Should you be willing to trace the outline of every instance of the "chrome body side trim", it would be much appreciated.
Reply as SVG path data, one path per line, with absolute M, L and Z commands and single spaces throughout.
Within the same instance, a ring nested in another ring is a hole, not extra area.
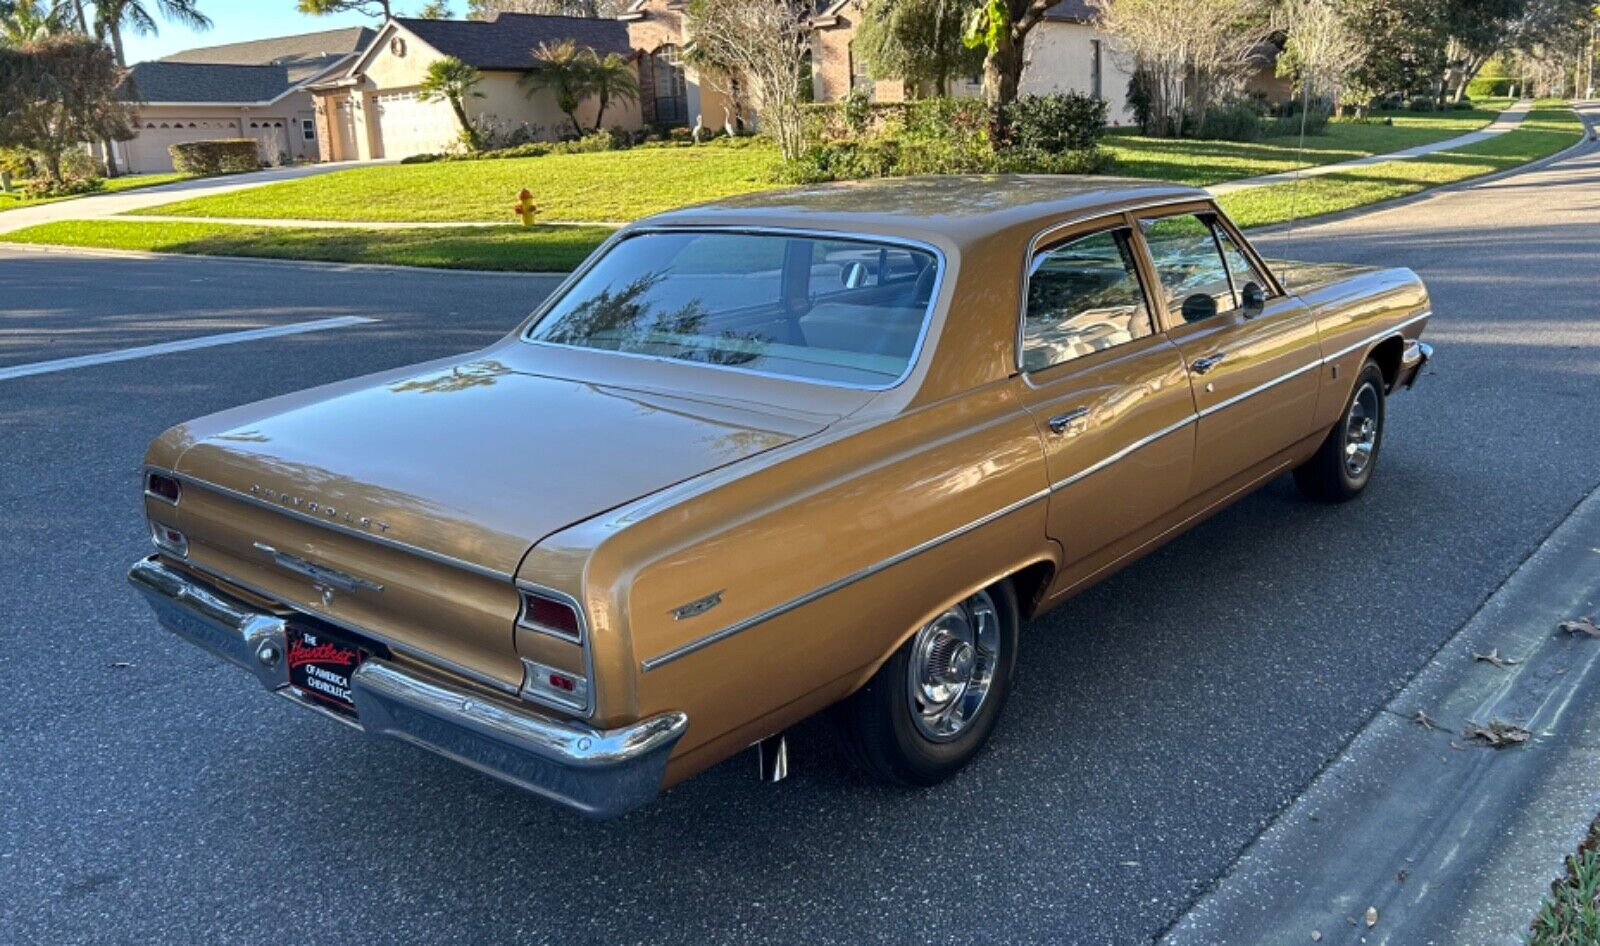
M 899 564 L 935 547 L 968 533 L 1047 497 L 1050 491 L 1046 488 L 1002 508 L 895 555 L 860 569 L 825 585 L 745 619 L 641 662 L 641 669 L 647 672 L 780 616 L 804 605 Z
M 1196 417 L 1204 418 L 1306 373 L 1320 368 L 1324 362 L 1312 361 L 1298 368 L 1210 406 L 1199 412 Z
M 1119 461 L 1137 450 L 1196 422 L 1198 416 L 1192 413 L 1183 419 L 1138 440 L 1082 470 L 1054 483 L 1050 488 L 1050 492 L 1054 492 L 1079 481 Z
M 1433 313 L 1430 308 L 1417 314 L 1351 345 L 1345 347 L 1336 352 L 1323 356 L 1321 364 L 1327 364 L 1360 349 L 1364 348 L 1397 333 L 1410 326 L 1431 317 Z
M 856 390 L 879 392 L 896 388 L 908 379 L 922 360 L 940 298 L 945 286 L 948 264 L 944 252 L 933 244 L 905 237 L 841 230 L 707 224 L 646 224 L 621 231 L 609 238 L 565 281 L 547 297 L 517 331 L 518 339 L 527 344 L 600 353 L 682 366 L 701 367 L 797 383 Z M 655 233 L 692 233 L 696 232 L 785 236 L 858 242 L 867 245 L 891 245 L 922 251 L 932 256 L 936 269 L 934 282 L 918 336 L 902 373 L 893 381 L 883 384 L 870 384 L 826 380 L 736 366 L 687 361 L 668 357 L 577 346 L 531 338 L 529 334 L 561 299 L 620 242 L 637 236 Z
M 672 748 L 687 729 L 688 717 L 680 712 L 668 712 L 608 731 L 543 715 L 515 702 L 469 691 L 445 680 L 432 678 L 374 656 L 364 661 L 349 678 L 356 719 L 325 713 L 367 732 L 408 742 L 592 817 L 614 817 L 643 805 L 658 793 Z M 290 618 L 264 613 L 189 574 L 152 557 L 136 562 L 128 578 L 147 600 L 164 627 L 224 659 L 251 671 L 266 689 L 307 706 L 290 685 L 284 647 Z
M 511 583 L 514 575 L 420 547 L 392 538 L 364 531 L 313 515 L 184 473 L 153 467 L 147 467 L 171 476 L 184 483 L 195 485 L 259 507 L 268 509 L 354 537 L 402 551 L 440 564 Z

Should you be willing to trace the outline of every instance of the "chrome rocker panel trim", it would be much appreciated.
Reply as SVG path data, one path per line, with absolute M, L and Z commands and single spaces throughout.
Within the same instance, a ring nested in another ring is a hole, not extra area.
M 357 714 L 355 721 L 326 709 L 328 715 L 371 734 L 404 740 L 596 819 L 615 817 L 647 803 L 659 793 L 670 751 L 687 729 L 688 717 L 680 712 L 667 713 L 609 731 L 546 716 L 528 707 L 427 677 L 384 660 L 369 657 L 350 678 Z M 152 556 L 132 565 L 128 580 L 148 600 L 162 626 L 219 657 L 251 672 L 266 689 L 314 709 L 318 707 L 289 686 L 286 661 L 265 662 L 256 656 L 266 646 L 285 653 L 285 633 L 293 618 L 263 613 L 204 580 Z

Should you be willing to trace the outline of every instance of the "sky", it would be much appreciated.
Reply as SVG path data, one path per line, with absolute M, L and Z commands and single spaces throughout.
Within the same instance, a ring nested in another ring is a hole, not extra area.
M 145 0 L 146 8 L 152 10 L 158 20 L 159 34 L 154 36 L 123 35 L 129 64 L 159 58 L 185 49 L 353 26 L 378 26 L 379 19 L 354 12 L 318 17 L 297 13 L 295 0 L 197 0 L 197 7 L 212 20 L 214 25 L 209 31 L 198 32 L 160 18 L 157 0 Z M 397 15 L 414 15 L 427 0 L 399 0 L 395 5 Z M 463 0 L 452 0 L 453 11 L 457 16 L 466 8 Z

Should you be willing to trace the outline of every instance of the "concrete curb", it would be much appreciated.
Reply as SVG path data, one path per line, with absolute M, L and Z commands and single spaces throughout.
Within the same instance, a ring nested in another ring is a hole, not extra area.
M 1592 491 L 1389 703 L 1382 707 L 1301 796 L 1249 845 L 1214 888 L 1176 921 L 1160 942 L 1172 946 L 1313 942 L 1314 931 L 1324 944 L 1523 944 L 1538 905 L 1585 833 L 1600 803 L 1600 641 L 1558 633 L 1557 621 L 1595 612 L 1600 603 L 1600 494 Z M 1525 725 L 1534 735 L 1526 745 L 1500 750 L 1470 746 L 1460 733 L 1466 724 L 1498 719 Z M 1503 669 L 1473 656 L 1492 652 L 1514 663 Z M 1438 728 L 1415 721 L 1421 709 Z M 1376 909 L 1377 923 L 1368 928 L 1368 908 Z
M 308 260 L 298 260 L 226 255 L 126 250 L 103 248 L 7 242 L 0 236 L 0 251 L 25 252 L 71 256 L 93 256 L 150 261 L 197 260 L 235 264 L 240 263 L 288 268 L 308 268 L 326 271 L 387 272 L 412 273 L 423 272 L 478 277 L 542 278 L 562 280 L 570 276 L 570 272 L 518 271 L 497 271 L 437 267 Z

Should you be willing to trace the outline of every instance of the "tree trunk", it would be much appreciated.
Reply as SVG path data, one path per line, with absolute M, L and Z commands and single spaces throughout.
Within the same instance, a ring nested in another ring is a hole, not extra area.
M 1021 45 L 1013 40 L 1011 29 L 1001 31 L 1001 38 L 988 52 L 983 63 L 982 91 L 990 110 L 991 137 L 997 146 L 1009 138 L 1009 131 L 1004 118 L 1005 108 L 1017 98 L 1023 62 Z
M 471 122 L 465 110 L 463 101 L 459 97 L 449 96 L 448 100 L 460 124 L 470 146 L 473 151 L 481 150 L 482 144 L 476 128 Z
M 114 149 L 114 144 L 109 138 L 103 141 L 103 154 L 105 169 L 107 177 L 114 178 L 120 176 L 120 171 L 117 165 Z M 126 68 L 126 60 L 119 23 L 114 21 L 109 24 L 110 33 L 116 60 L 119 66 Z
M 609 96 L 602 92 L 597 97 L 597 109 L 593 132 L 597 133 L 602 130 L 603 121 L 603 117 L 609 103 Z
M 573 124 L 576 134 L 580 138 L 584 136 L 585 131 L 579 120 L 575 111 L 566 111 L 565 113 Z
M 85 11 L 83 0 L 73 0 L 75 12 L 77 17 L 80 32 L 86 36 L 90 34 L 90 30 L 89 25 Z

